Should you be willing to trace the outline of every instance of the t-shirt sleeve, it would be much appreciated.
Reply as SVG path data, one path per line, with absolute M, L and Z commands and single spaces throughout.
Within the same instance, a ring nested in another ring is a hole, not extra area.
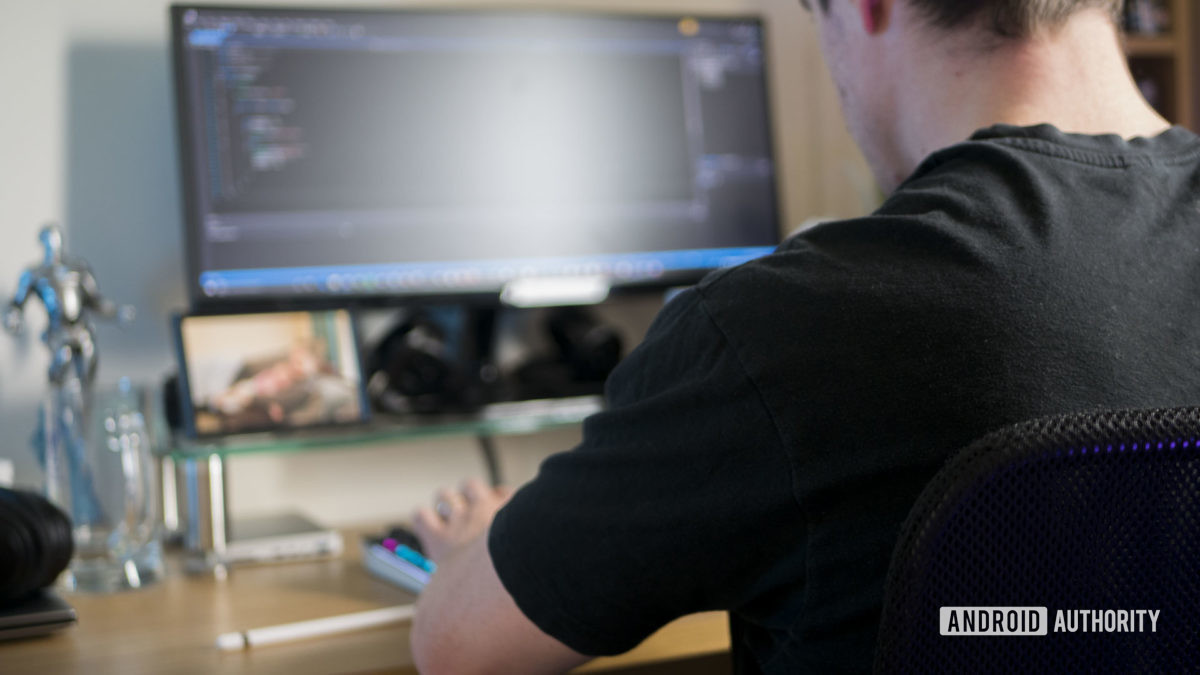
M 790 465 L 767 410 L 696 290 L 678 296 L 659 314 L 643 343 L 611 375 L 606 392 L 608 409 L 586 420 L 580 446 L 548 458 L 533 479 L 498 513 L 489 533 L 489 550 L 498 576 L 523 613 L 543 631 L 584 655 L 605 655 L 627 651 L 673 618 L 697 611 L 733 608 L 763 592 L 764 580 L 804 535 L 803 519 L 793 495 Z

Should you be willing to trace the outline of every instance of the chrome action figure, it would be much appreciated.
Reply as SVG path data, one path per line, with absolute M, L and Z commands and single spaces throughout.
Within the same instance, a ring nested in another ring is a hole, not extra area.
M 3 326 L 11 334 L 18 335 L 23 327 L 23 306 L 32 293 L 39 298 L 48 316 L 48 325 L 41 338 L 53 354 L 48 376 L 52 386 L 62 386 L 71 366 L 84 391 L 90 390 L 97 368 L 97 356 L 90 313 L 106 319 L 116 319 L 125 324 L 133 320 L 134 310 L 130 305 L 118 306 L 100 295 L 96 280 L 86 262 L 66 256 L 63 252 L 63 235 L 57 226 L 47 224 L 38 232 L 44 255 L 41 263 L 27 268 L 20 277 L 15 294 L 3 315 Z

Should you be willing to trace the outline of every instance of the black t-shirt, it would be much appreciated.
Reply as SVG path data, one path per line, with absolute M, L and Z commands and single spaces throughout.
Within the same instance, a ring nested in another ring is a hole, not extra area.
M 886 569 L 902 522 L 922 488 L 953 451 L 999 426 L 1048 414 L 1106 408 L 1200 404 L 1200 138 L 1179 127 L 1149 140 L 1065 134 L 1050 126 L 1023 128 L 997 126 L 933 155 L 872 216 L 822 225 L 791 238 L 769 257 L 709 277 L 665 306 L 644 341 L 609 378 L 607 411 L 586 420 L 581 446 L 545 460 L 538 475 L 496 516 L 488 544 L 499 578 L 525 614 L 544 631 L 581 653 L 597 655 L 626 651 L 672 618 L 701 610 L 728 609 L 738 671 L 775 673 L 866 671 L 872 662 Z

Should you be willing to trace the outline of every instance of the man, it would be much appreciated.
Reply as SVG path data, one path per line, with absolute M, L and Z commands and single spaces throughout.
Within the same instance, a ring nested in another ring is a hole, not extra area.
M 823 225 L 786 241 L 773 256 L 711 276 L 664 308 L 644 342 L 609 379 L 609 410 L 586 421 L 582 445 L 555 457 L 492 518 L 505 498 L 476 483 L 441 493 L 438 508 L 419 513 L 416 526 L 441 566 L 421 600 L 413 633 L 414 653 L 423 672 L 551 672 L 628 648 L 676 616 L 707 609 L 729 609 L 735 662 L 740 672 L 863 672 L 871 667 L 887 566 L 902 520 L 925 484 L 952 452 L 998 426 L 1048 414 L 1090 409 L 1195 404 L 1200 395 L 1200 137 L 1171 126 L 1142 100 L 1125 65 L 1115 21 L 1119 0 L 824 0 L 813 12 L 850 128 L 890 198 L 869 217 Z

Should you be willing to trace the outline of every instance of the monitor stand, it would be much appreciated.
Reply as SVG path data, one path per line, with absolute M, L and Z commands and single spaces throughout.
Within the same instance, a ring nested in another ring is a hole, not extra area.
M 516 279 L 505 285 L 501 293 L 501 302 L 511 307 L 522 308 L 591 305 L 598 304 L 607 299 L 611 289 L 611 279 L 602 275 L 595 276 L 563 277 L 528 277 Z

